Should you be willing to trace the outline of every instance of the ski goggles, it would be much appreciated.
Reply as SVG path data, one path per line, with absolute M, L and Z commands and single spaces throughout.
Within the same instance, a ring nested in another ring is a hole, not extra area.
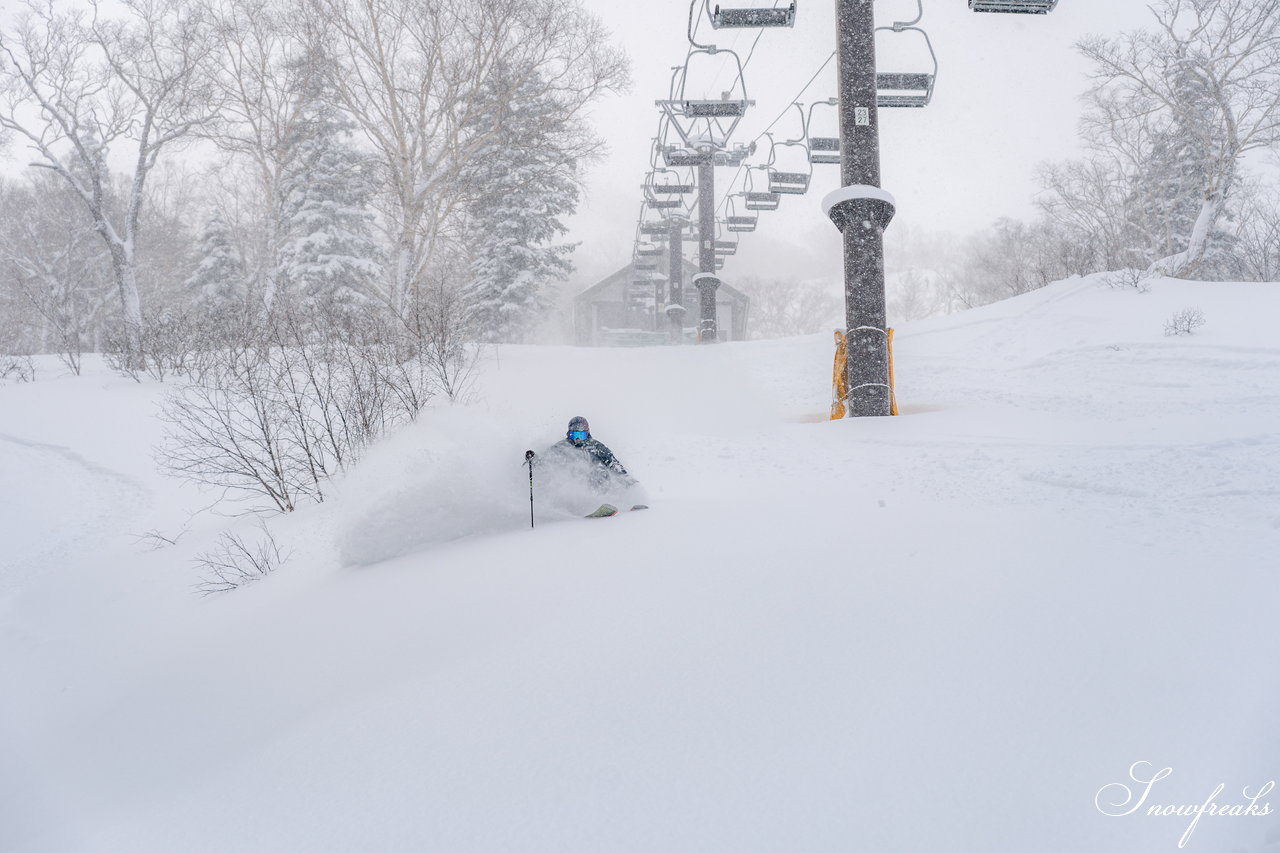
M 585 441 L 589 436 L 589 432 L 585 430 L 570 430 L 567 435 L 570 440 L 575 441 Z

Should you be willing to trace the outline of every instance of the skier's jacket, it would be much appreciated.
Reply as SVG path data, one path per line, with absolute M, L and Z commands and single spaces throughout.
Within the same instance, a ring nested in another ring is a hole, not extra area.
M 596 491 L 605 491 L 613 484 L 630 485 L 636 482 L 607 446 L 593 438 L 588 438 L 578 446 L 566 438 L 553 445 L 537 458 L 537 464 L 547 464 L 568 469 L 584 468 L 590 485 Z

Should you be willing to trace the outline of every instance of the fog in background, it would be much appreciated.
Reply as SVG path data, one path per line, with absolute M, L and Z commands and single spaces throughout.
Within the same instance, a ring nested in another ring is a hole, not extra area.
M 1142 0 L 1063 0 L 1049 16 L 976 14 L 961 0 L 925 0 L 921 27 L 929 32 L 939 64 L 935 93 L 927 109 L 881 109 L 882 184 L 897 200 L 897 214 L 886 235 L 889 273 L 902 261 L 901 236 L 943 231 L 962 236 L 987 227 L 1000 217 L 1030 218 L 1034 212 L 1034 169 L 1039 162 L 1078 154 L 1077 127 L 1088 65 L 1072 45 L 1088 33 L 1108 34 L 1151 26 L 1151 13 Z M 660 115 L 653 101 L 666 96 L 673 66 L 685 61 L 689 4 L 680 0 L 645 0 L 633 3 L 585 0 L 630 54 L 634 84 L 629 94 L 604 100 L 591 114 L 610 151 L 587 171 L 587 191 L 577 214 L 570 219 L 571 238 L 581 242 L 574 257 L 578 269 L 565 290 L 575 294 L 629 262 L 651 143 Z M 833 51 L 835 43 L 835 0 L 799 0 L 795 28 L 764 31 L 744 73 L 749 97 L 756 101 L 734 135 L 735 142 L 755 139 L 794 99 L 810 103 L 836 94 L 836 64 L 833 60 L 802 96 L 797 94 Z M 779 210 L 761 215 L 757 232 L 741 235 L 738 254 L 727 259 L 722 275 L 731 285 L 745 276 L 841 279 L 840 236 L 819 207 L 823 195 L 839 186 L 838 166 L 816 166 L 808 195 L 785 197 Z M 881 70 L 929 70 L 929 54 L 917 34 L 881 33 L 878 45 Z M 737 50 L 744 60 L 759 30 L 712 30 L 699 5 L 698 41 Z M 915 0 L 877 0 L 877 26 L 916 17 Z M 790 116 L 774 127 L 782 136 L 799 135 Z M 717 169 L 717 200 L 734 169 Z

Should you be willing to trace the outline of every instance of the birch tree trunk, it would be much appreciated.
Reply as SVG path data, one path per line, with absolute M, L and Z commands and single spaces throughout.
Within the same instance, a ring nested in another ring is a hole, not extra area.
M 87 209 L 96 231 L 107 245 L 116 282 L 129 364 L 137 366 L 141 359 L 142 299 L 137 285 L 136 250 L 146 182 L 163 149 L 179 142 L 216 114 L 218 108 L 204 74 L 210 46 L 202 12 L 192 1 L 176 0 L 163 4 L 144 0 L 122 0 L 124 18 L 105 18 L 97 0 L 91 0 L 91 17 L 82 11 L 59 12 L 50 4 L 30 3 L 13 26 L 0 31 L 0 53 L 8 60 L 0 72 L 0 88 L 5 96 L 0 111 L 0 127 L 14 133 L 36 157 L 32 165 L 51 170 L 69 184 Z M 112 175 L 106 157 L 115 145 L 132 147 L 133 170 L 126 199 L 111 198 Z

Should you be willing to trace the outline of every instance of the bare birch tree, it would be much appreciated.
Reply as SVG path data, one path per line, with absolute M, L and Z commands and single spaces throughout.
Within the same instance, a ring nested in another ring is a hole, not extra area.
M 253 288 L 268 308 L 275 301 L 281 240 L 281 186 L 291 155 L 291 144 L 299 136 L 310 101 L 319 96 L 320 85 L 316 65 L 306 54 L 307 39 L 298 32 L 300 23 L 292 13 L 296 7 L 274 0 L 221 0 L 211 5 L 217 49 L 218 70 L 214 79 L 222 95 L 223 116 L 211 138 L 222 149 L 248 162 L 257 188 L 254 239 L 246 258 Z
M 1241 160 L 1250 151 L 1274 147 L 1280 140 L 1280 0 L 1159 0 L 1150 7 L 1157 23 L 1154 31 L 1140 31 L 1113 38 L 1087 37 L 1078 47 L 1093 63 L 1094 103 L 1109 108 L 1094 115 L 1101 119 L 1111 142 L 1164 131 L 1174 132 L 1200 161 L 1200 209 L 1186 237 L 1186 249 L 1156 260 L 1151 271 L 1172 275 L 1193 275 L 1203 258 L 1207 242 L 1239 177 Z
M 36 157 L 31 165 L 49 169 L 64 179 L 82 201 L 109 252 L 131 359 L 138 356 L 142 319 L 137 272 L 137 249 L 146 182 L 162 152 L 190 136 L 195 129 L 216 115 L 217 108 L 203 68 L 210 50 L 203 14 L 195 3 L 184 0 L 121 0 L 125 18 L 107 18 L 97 0 L 92 0 L 90 12 L 59 10 L 53 0 L 42 4 L 31 0 L 14 25 L 0 32 L 0 127 L 21 140 Z M 125 157 L 129 158 L 128 187 L 123 198 L 114 198 L 110 156 Z
M 484 150 L 502 127 L 490 122 L 488 132 L 476 132 L 479 109 L 507 109 L 516 93 L 555 100 L 560 105 L 558 120 L 570 122 L 598 95 L 626 84 L 626 59 L 612 47 L 599 21 L 571 0 L 307 0 L 317 52 L 330 62 L 332 91 L 340 107 L 354 119 L 379 156 L 387 199 L 386 224 L 392 259 L 385 300 L 395 313 L 415 328 L 425 301 L 421 292 L 435 251 L 450 241 L 475 187 L 469 186 L 467 165 Z M 506 90 L 479 97 L 501 64 Z
M 111 300 L 109 263 L 78 198 L 58 177 L 46 172 L 36 174 L 28 185 L 7 187 L 0 191 L 0 289 L 7 290 L 34 312 L 30 340 L 36 352 L 55 352 L 72 372 L 79 375 L 83 351 L 94 348 L 96 335 Z

